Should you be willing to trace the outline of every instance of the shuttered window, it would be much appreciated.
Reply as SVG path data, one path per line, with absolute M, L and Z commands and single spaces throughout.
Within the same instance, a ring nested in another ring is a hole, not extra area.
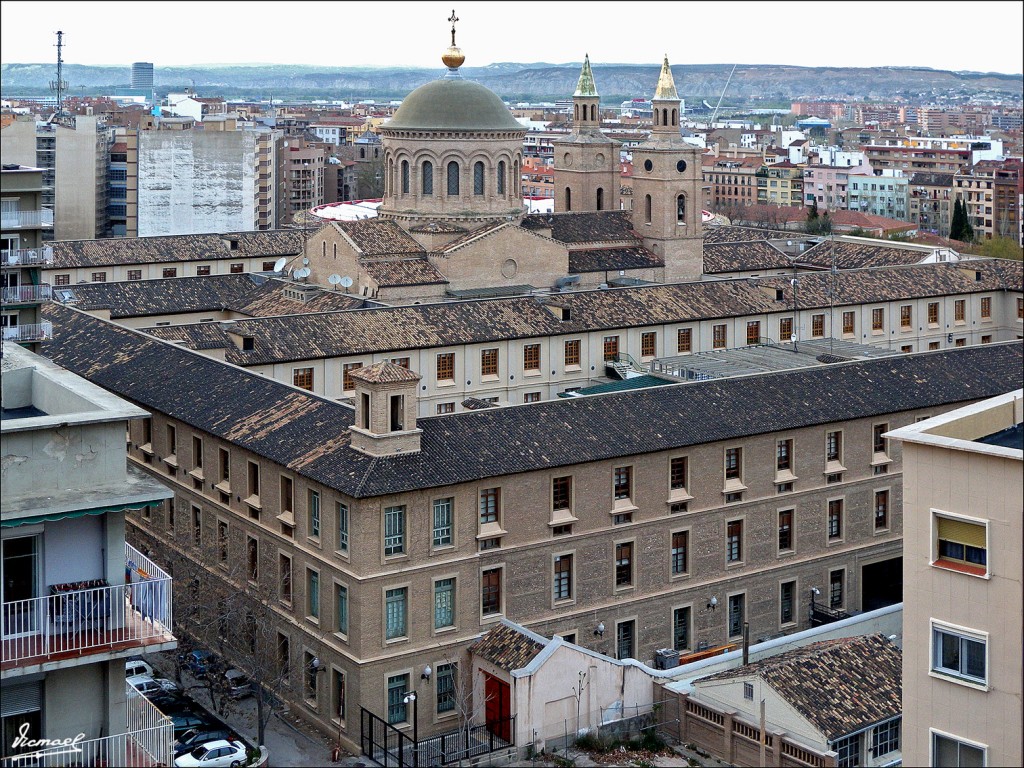
M 943 517 L 936 518 L 938 560 L 960 565 L 970 572 L 983 574 L 987 567 L 987 552 L 986 529 L 984 525 L 968 521 Z

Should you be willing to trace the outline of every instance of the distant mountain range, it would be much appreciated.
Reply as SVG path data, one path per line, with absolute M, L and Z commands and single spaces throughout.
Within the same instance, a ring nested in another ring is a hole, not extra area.
M 960 72 L 904 67 L 831 68 L 778 65 L 737 65 L 723 103 L 769 106 L 803 98 L 889 100 L 900 97 L 915 101 L 955 100 L 982 92 L 994 98 L 1017 102 L 1024 98 L 1024 75 L 1012 74 Z M 351 99 L 361 97 L 399 99 L 421 84 L 441 76 L 442 68 L 321 67 L 286 65 L 234 65 L 230 66 L 154 67 L 157 92 L 193 87 L 199 95 L 235 98 L 282 98 Z M 581 64 L 501 63 L 482 67 L 462 67 L 464 77 L 482 83 L 507 101 L 550 101 L 569 97 L 575 89 Z M 658 65 L 606 64 L 592 67 L 603 102 L 611 104 L 630 98 L 650 97 L 660 71 Z M 732 64 L 672 66 L 679 95 L 692 104 L 702 99 L 717 101 L 729 76 Z M 70 95 L 98 95 L 127 85 L 131 68 L 70 65 L 63 66 Z M 55 78 L 55 64 L 2 64 L 0 88 L 4 97 L 46 93 L 49 82 Z

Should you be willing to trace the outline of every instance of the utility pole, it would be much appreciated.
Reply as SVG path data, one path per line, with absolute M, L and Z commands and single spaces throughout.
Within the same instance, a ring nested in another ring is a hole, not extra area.
M 62 105 L 64 92 L 68 89 L 68 83 L 63 78 L 62 39 L 63 35 L 63 31 L 57 31 L 57 69 L 56 80 L 50 82 L 50 89 L 56 92 L 56 106 L 54 117 L 59 120 L 63 115 L 63 109 Z

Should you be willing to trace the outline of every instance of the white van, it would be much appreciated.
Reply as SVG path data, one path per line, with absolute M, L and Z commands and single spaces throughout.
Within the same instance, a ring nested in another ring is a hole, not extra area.
M 155 674 L 153 667 L 145 661 L 140 659 L 130 659 L 126 661 L 126 677 L 132 677 L 138 675 L 146 675 L 154 678 Z

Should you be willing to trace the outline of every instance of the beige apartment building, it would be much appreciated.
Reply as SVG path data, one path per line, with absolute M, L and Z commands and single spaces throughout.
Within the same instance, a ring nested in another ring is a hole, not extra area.
M 1019 766 L 1024 758 L 1022 707 L 1022 572 L 1022 434 L 1024 391 L 1018 389 L 887 433 L 891 442 L 903 444 L 904 534 L 903 756 L 906 765 L 951 766 Z
M 130 433 L 129 461 L 175 488 L 174 507 L 151 508 L 130 518 L 139 539 L 177 563 L 186 558 L 211 584 L 230 577 L 217 563 L 247 562 L 246 576 L 230 588 L 269 591 L 292 711 L 354 746 L 362 706 L 404 729 L 413 727 L 403 697 L 418 692 L 420 734 L 457 728 L 452 691 L 474 682 L 458 678 L 468 644 L 504 617 L 544 635 L 557 634 L 604 653 L 650 661 L 661 647 L 688 653 L 738 642 L 746 620 L 753 638 L 809 627 L 812 587 L 820 594 L 816 615 L 836 616 L 898 602 L 901 541 L 900 454 L 881 435 L 959 404 L 1021 384 L 1021 345 L 999 344 L 617 394 L 417 419 L 418 374 L 387 362 L 354 373 L 355 409 L 61 306 L 46 309 L 58 331 L 48 350 L 55 359 L 154 413 Z
M 524 297 L 377 308 L 371 311 L 319 313 L 201 325 L 149 326 L 148 333 L 332 399 L 351 398 L 356 390 L 351 372 L 387 359 L 422 375 L 418 390 L 419 416 L 460 412 L 467 397 L 486 399 L 503 405 L 546 401 L 568 390 L 587 386 L 606 376 L 606 362 L 631 359 L 641 368 L 669 371 L 684 367 L 688 356 L 771 341 L 788 345 L 793 334 L 800 341 L 833 338 L 905 353 L 1011 340 L 1024 335 L 1024 303 L 1019 262 L 971 261 L 968 265 L 944 263 L 823 273 L 801 273 L 795 291 L 789 276 L 649 286 Z M 621 307 L 630 306 L 628 320 Z

